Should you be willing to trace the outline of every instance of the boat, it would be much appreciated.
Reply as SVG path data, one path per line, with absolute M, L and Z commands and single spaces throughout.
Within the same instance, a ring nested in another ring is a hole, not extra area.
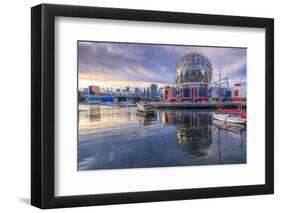
M 118 103 L 119 107 L 133 107 L 138 106 L 134 103 L 129 101 L 122 101 L 124 102 L 120 102 Z
M 214 119 L 213 121 L 213 125 L 214 124 L 217 126 L 225 128 L 225 127 L 230 128 L 230 127 L 233 128 L 237 128 L 235 127 L 240 128 L 245 128 L 245 124 L 243 123 L 236 123 L 230 122 L 226 123 L 225 121 L 217 120 L 219 119 Z
M 149 116 L 147 115 L 153 115 L 155 114 L 155 110 L 154 110 L 152 105 L 147 103 L 142 103 L 144 102 L 140 103 L 137 105 L 137 112 L 143 115 Z
M 95 105 L 93 104 L 99 104 L 102 102 L 98 100 L 88 100 L 84 102 L 91 105 L 91 104 Z
M 105 106 L 118 106 L 118 104 L 108 101 L 109 102 L 102 102 L 102 105 Z
M 245 115 L 242 111 L 235 109 L 218 109 L 217 111 L 213 113 L 213 118 L 220 121 L 239 124 L 246 124 L 247 120 L 246 113 Z

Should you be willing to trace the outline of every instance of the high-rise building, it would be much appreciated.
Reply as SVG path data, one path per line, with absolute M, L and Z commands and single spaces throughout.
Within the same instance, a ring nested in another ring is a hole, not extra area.
M 135 94 L 139 94 L 140 93 L 140 89 L 137 87 L 136 87 L 134 92 Z
M 143 90 L 143 98 L 145 98 L 146 100 L 147 94 L 147 89 L 145 87 Z
M 156 84 L 151 84 L 150 89 L 150 100 L 152 101 L 156 101 L 158 99 L 157 86 Z
M 146 94 L 145 98 L 148 100 L 150 100 L 150 89 L 149 86 L 146 90 Z
M 164 99 L 164 88 L 162 87 L 158 89 L 158 100 L 163 101 Z
M 128 92 L 130 92 L 130 87 L 126 87 L 126 92 L 130 93 Z

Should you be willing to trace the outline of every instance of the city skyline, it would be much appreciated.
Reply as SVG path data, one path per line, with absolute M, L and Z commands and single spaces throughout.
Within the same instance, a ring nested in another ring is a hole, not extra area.
M 246 82 L 246 48 L 207 47 L 166 45 L 120 43 L 98 42 L 90 42 L 78 41 L 78 62 L 79 84 L 79 89 L 87 87 L 90 85 L 96 85 L 101 87 L 118 88 L 132 87 L 145 88 L 149 87 L 153 83 L 157 84 L 160 88 L 166 85 L 175 85 L 175 67 L 179 58 L 191 52 L 200 52 L 208 57 L 212 63 L 213 71 L 213 79 L 219 79 L 219 70 L 222 69 L 222 78 L 228 75 L 231 86 L 236 82 Z

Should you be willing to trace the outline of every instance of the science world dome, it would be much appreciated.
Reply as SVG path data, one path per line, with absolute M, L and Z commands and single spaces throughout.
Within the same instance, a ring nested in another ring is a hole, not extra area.
M 177 84 L 188 83 L 196 83 L 194 82 L 203 83 L 208 83 L 211 81 L 212 75 L 212 66 L 208 58 L 202 54 L 198 52 L 191 52 L 191 53 L 180 58 L 176 66 L 175 75 L 175 80 Z

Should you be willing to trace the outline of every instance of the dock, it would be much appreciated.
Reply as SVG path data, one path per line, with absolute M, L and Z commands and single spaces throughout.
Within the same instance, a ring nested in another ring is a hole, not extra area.
M 177 102 L 173 103 L 169 102 L 151 102 L 151 105 L 156 108 L 159 109 L 200 109 L 211 109 L 224 108 L 228 109 L 237 108 L 242 106 L 242 108 L 246 108 L 246 102 Z

